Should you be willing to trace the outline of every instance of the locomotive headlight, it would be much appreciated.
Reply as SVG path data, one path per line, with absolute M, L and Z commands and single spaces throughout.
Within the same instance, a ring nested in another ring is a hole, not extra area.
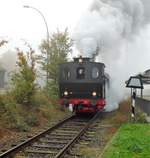
M 83 59 L 81 58 L 79 58 L 79 63 L 82 63 L 83 61 Z
M 94 97 L 98 94 L 95 92 L 96 91 L 92 92 L 92 96 L 94 96 Z
M 64 95 L 67 96 L 68 94 L 68 92 L 66 91 L 64 91 Z

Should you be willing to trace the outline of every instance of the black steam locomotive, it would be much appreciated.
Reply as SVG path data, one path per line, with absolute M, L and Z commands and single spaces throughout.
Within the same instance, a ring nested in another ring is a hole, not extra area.
M 106 77 L 104 71 L 105 65 L 102 63 L 92 61 L 92 59 L 88 58 L 78 57 L 80 58 L 74 58 L 74 61 L 61 64 L 60 63 L 59 72 L 59 88 L 60 102 L 62 106 L 66 106 L 77 113 L 94 113 L 99 110 L 103 109 L 105 105 L 105 85 Z

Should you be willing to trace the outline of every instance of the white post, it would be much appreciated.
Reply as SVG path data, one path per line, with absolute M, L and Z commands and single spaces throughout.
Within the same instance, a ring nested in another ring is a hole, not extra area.
M 135 105 L 136 93 L 136 89 L 133 90 L 132 98 L 132 102 L 131 113 L 131 117 L 134 118 L 135 118 Z

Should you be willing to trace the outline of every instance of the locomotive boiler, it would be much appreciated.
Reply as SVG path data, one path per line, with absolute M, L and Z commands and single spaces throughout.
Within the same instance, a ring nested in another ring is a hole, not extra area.
M 94 62 L 92 59 L 88 58 L 84 58 L 80 56 L 79 58 L 74 58 L 74 61 L 61 64 L 60 63 L 59 70 L 59 90 L 60 102 L 61 106 L 65 106 L 70 108 L 70 109 L 76 113 L 94 113 L 98 111 L 99 110 L 103 110 L 103 109 L 105 105 L 105 88 L 106 78 L 104 70 L 106 66 L 102 63 L 98 62 Z

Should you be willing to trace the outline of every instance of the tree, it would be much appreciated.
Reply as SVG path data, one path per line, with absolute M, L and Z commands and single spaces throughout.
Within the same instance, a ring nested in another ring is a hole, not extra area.
M 41 65 L 43 70 L 46 71 L 48 71 L 48 85 L 46 85 L 47 87 L 51 83 L 57 84 L 58 80 L 58 66 L 59 64 L 67 61 L 68 59 L 68 54 L 72 52 L 72 48 L 71 50 L 72 45 L 72 41 L 69 37 L 68 31 L 67 28 L 64 32 L 60 32 L 58 29 L 56 33 L 53 33 L 50 39 L 50 43 L 48 45 L 47 41 L 43 41 L 41 45 L 40 46 L 40 50 L 41 48 L 42 55 L 40 55 L 38 59 L 39 59 Z
M 29 49 L 30 50 L 25 53 L 24 54 L 22 50 L 18 49 L 17 50 L 18 59 L 16 64 L 18 69 L 14 72 L 11 78 L 12 84 L 12 94 L 17 102 L 18 103 L 27 105 L 31 104 L 31 101 L 33 96 L 35 92 L 35 82 L 36 76 L 35 61 L 34 52 L 32 48 L 28 45 Z

